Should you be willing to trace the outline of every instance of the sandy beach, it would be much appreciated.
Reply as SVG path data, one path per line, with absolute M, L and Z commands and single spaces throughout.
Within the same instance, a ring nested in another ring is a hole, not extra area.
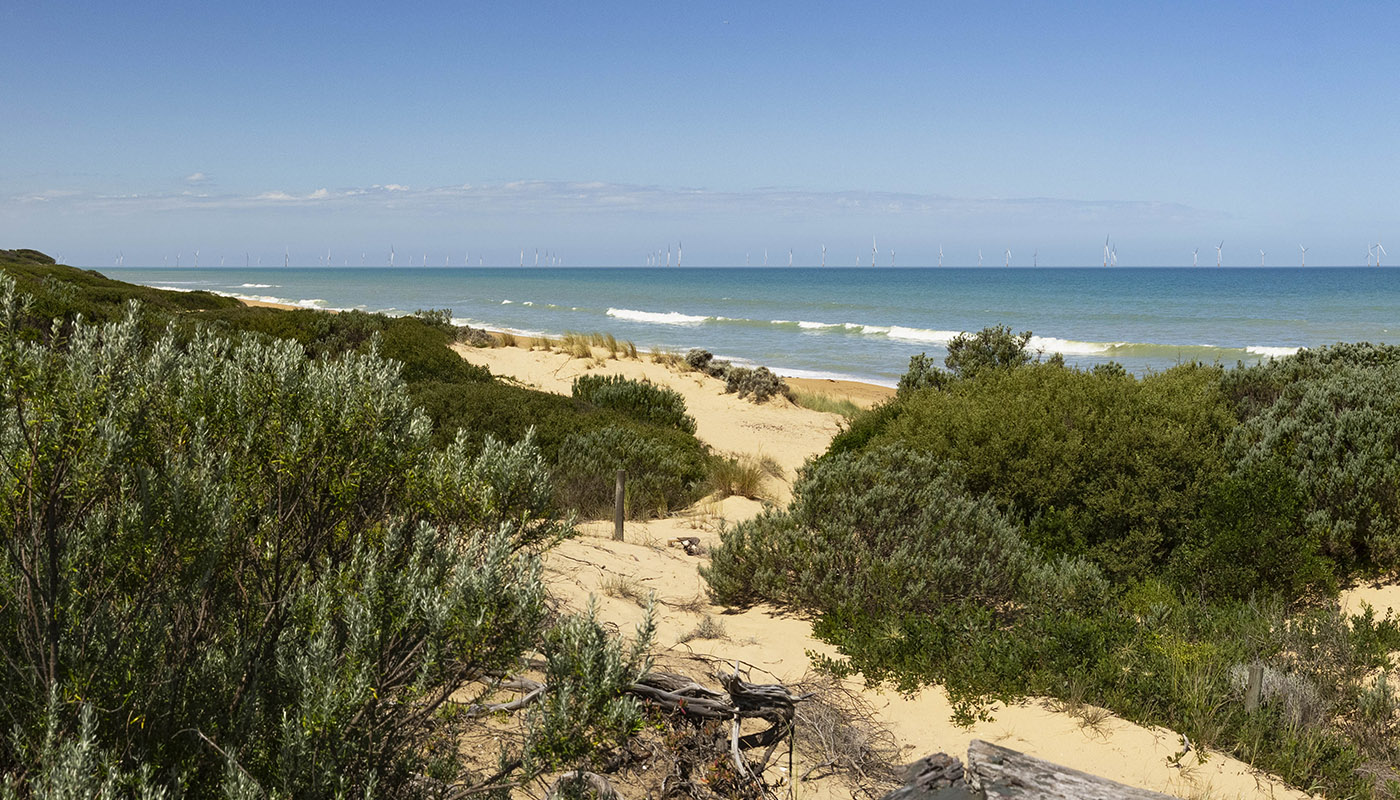
M 611 522 L 585 522 L 579 536 L 556 549 L 547 561 L 549 583 L 558 596 L 577 609 L 595 596 L 602 617 L 629 632 L 644 613 L 635 596 L 655 592 L 658 603 L 660 659 L 688 662 L 691 674 L 705 674 L 704 665 L 732 664 L 735 658 L 784 682 L 797 681 L 810 671 L 809 653 L 835 654 L 830 646 L 811 637 L 809 620 L 763 606 L 735 613 L 707 603 L 697 567 L 705 561 L 667 543 L 678 536 L 696 536 L 707 548 L 718 542 L 721 527 L 760 514 L 766 503 L 740 498 L 708 499 L 668 519 L 628 524 L 624 542 L 611 540 Z M 1050 700 L 1034 700 L 996 710 L 993 720 L 962 729 L 951 722 L 951 707 L 942 688 L 928 688 L 911 697 L 849 684 L 874 709 L 877 720 L 894 734 L 906 762 L 937 750 L 964 757 L 969 740 L 980 738 L 1124 783 L 1186 797 L 1234 798 L 1257 797 L 1298 798 L 1308 796 L 1221 753 L 1190 754 L 1175 763 L 1169 760 L 1184 748 L 1180 735 L 1166 729 L 1144 727 L 1093 709 L 1068 710 Z M 650 360 L 584 360 L 556 352 L 513 347 L 456 348 L 465 359 L 534 388 L 568 395 L 574 377 L 587 373 L 620 374 L 680 391 L 697 423 L 697 436 L 719 452 L 772 458 L 783 468 L 784 478 L 766 485 L 770 503 L 786 503 L 796 471 L 808 457 L 822 452 L 843 423 L 839 415 L 800 408 L 781 398 L 759 406 L 725 393 L 722 381 L 693 372 L 681 372 Z M 868 406 L 892 394 L 891 389 L 848 382 L 788 380 L 797 389 L 826 393 Z M 798 791 L 809 797 L 850 797 L 850 787 L 839 778 L 803 783 Z M 721 626 L 724 639 L 691 638 L 706 616 Z

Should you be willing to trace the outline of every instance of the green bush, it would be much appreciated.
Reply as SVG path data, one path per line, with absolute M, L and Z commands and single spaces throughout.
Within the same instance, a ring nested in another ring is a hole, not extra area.
M 517 669 L 523 653 L 544 647 L 546 612 L 537 553 L 569 528 L 542 512 L 543 464 L 527 444 L 509 448 L 489 441 L 472 460 L 464 436 L 440 453 L 429 444 L 429 423 L 409 400 L 395 364 L 369 354 L 312 360 L 296 342 L 221 338 L 207 330 L 148 339 L 133 308 L 122 322 L 75 327 L 59 349 L 24 335 L 24 304 L 7 278 L 0 283 L 0 463 L 14 480 L 0 481 L 0 525 L 6 545 L 0 560 L 0 712 L 9 727 L 0 741 L 0 779 L 6 794 L 84 796 L 106 784 L 130 787 L 131 794 L 339 797 L 353 795 L 438 796 L 441 782 L 474 781 L 457 753 L 470 716 L 444 712 L 478 676 Z M 621 716 L 605 701 L 636 676 L 637 658 L 603 675 L 613 682 L 560 689 L 599 695 L 570 705 L 574 729 L 606 730 Z M 562 658 L 615 664 L 616 643 L 567 636 L 545 648 Z M 527 740 L 509 773 L 527 774 Z
M 1220 449 L 1234 422 L 1220 394 L 1218 369 L 1187 365 L 1139 380 L 1130 376 L 1078 371 L 1050 364 L 1031 364 L 1018 369 L 992 369 L 952 383 L 944 391 L 907 394 L 857 419 L 833 444 L 833 453 L 897 443 L 947 462 L 974 495 L 990 495 L 1005 512 L 1026 523 L 1028 538 L 1051 554 L 1088 555 L 1118 580 L 1143 575 L 1165 562 L 1196 512 L 1204 489 L 1225 472 Z
M 695 420 L 686 413 L 685 400 L 679 393 L 669 388 L 656 386 L 647 381 L 630 380 L 620 375 L 583 375 L 575 379 L 572 385 L 572 396 L 576 399 L 599 407 L 613 409 L 635 419 L 676 428 L 690 434 L 695 433 Z
M 1171 573 L 1179 584 L 1193 589 L 1205 596 L 1239 598 L 1276 595 L 1295 599 L 1316 590 L 1329 591 L 1335 587 L 1332 562 L 1321 555 L 1319 542 L 1306 536 L 1304 524 L 1305 498 L 1294 475 L 1274 459 L 1247 466 L 1226 477 L 1207 491 L 1199 517 L 1191 524 L 1185 540 L 1172 555 Z
M 1226 452 L 1239 471 L 1277 460 L 1295 476 L 1304 499 L 1303 536 L 1337 564 L 1339 577 L 1360 570 L 1393 570 L 1400 562 L 1400 360 L 1388 361 L 1394 351 L 1363 349 L 1366 359 L 1360 364 L 1319 354 L 1316 369 L 1284 386 L 1277 399 L 1244 422 L 1229 439 Z
M 925 352 L 911 356 L 907 371 L 902 375 L 897 385 L 897 394 L 901 395 L 922 389 L 936 389 L 945 387 L 951 378 L 950 374 L 938 369 Z
M 627 470 L 626 511 L 629 518 L 662 516 L 686 506 L 696 499 L 708 473 L 708 454 L 693 438 L 680 436 L 663 438 L 628 427 L 605 427 L 589 432 L 570 435 L 561 445 L 557 458 L 556 483 L 562 505 L 590 515 L 600 514 L 613 507 L 616 470 Z
M 773 373 L 766 367 L 749 368 L 730 366 L 725 370 L 726 393 L 737 393 L 741 399 L 748 399 L 755 403 L 762 403 L 775 396 L 783 396 L 791 399 L 791 392 L 785 381 Z
M 1008 326 L 999 325 L 982 329 L 975 334 L 961 333 L 953 338 L 947 346 L 948 352 L 944 364 L 956 378 L 969 379 L 988 369 L 1011 369 L 1031 363 L 1032 356 L 1025 348 L 1032 335 L 1029 330 L 1015 335 Z
M 1400 346 L 1391 345 L 1363 343 L 1344 343 L 1302 351 L 1287 357 L 1267 360 L 1257 365 L 1241 366 L 1224 373 L 1222 386 L 1241 420 L 1247 420 L 1271 406 L 1283 393 L 1287 387 L 1298 382 L 1325 378 L 1340 369 L 1400 366 Z

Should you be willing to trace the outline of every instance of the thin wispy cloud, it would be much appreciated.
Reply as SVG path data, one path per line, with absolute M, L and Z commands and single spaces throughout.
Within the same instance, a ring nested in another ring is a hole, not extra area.
M 516 181 L 496 184 L 463 184 L 418 188 L 396 183 L 333 189 L 325 187 L 300 191 L 278 188 L 248 194 L 176 192 L 106 194 L 66 191 L 41 192 L 4 197 L 6 203 L 46 203 L 76 211 L 119 214 L 155 212 L 316 208 L 424 214 L 459 213 L 499 217 L 575 215 L 682 215 L 723 218 L 761 216 L 778 219 L 800 219 L 852 217 L 930 219 L 945 221 L 1029 220 L 1083 223 L 1141 222 L 1187 224 L 1222 219 L 1224 215 L 1180 204 L 1157 201 L 1086 200 L 1069 198 L 983 198 L 928 194 L 863 191 L 810 191 L 767 187 L 745 191 L 716 191 L 704 189 L 595 182 Z
M 205 172 L 195 172 L 185 177 L 184 179 L 187 184 L 196 185 L 208 184 L 212 180 Z

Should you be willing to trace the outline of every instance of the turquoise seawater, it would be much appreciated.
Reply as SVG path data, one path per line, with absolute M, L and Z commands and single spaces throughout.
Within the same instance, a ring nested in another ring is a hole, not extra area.
M 1193 360 L 1231 365 L 1341 341 L 1400 342 L 1400 270 L 1360 268 L 1106 269 L 814 268 L 319 268 L 227 269 L 104 268 L 100 271 L 121 280 L 181 290 L 199 289 L 311 307 L 407 313 L 424 308 L 449 309 L 460 322 L 530 334 L 605 331 L 645 348 L 706 348 L 718 356 L 768 366 L 786 375 L 841 377 L 894 384 L 914 354 L 925 352 L 941 360 L 951 336 L 997 324 L 1034 332 L 1033 345 L 1083 367 L 1113 359 L 1138 374 Z

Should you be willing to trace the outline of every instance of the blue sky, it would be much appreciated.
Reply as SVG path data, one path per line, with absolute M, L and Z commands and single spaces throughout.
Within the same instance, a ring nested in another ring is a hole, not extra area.
M 765 247 L 773 263 L 815 264 L 825 243 L 830 265 L 869 259 L 872 236 L 903 265 L 936 263 L 940 244 L 947 264 L 1001 263 L 1009 247 L 1015 264 L 1096 264 L 1109 234 L 1124 265 L 1189 264 L 1194 247 L 1210 262 L 1221 239 L 1227 265 L 1296 264 L 1305 242 L 1310 264 L 1364 264 L 1367 244 L 1400 234 L 1400 93 L 1399 4 L 1387 3 L 728 3 L 418 3 L 407 9 L 379 3 L 74 3 L 13 0 L 0 6 L 0 110 L 0 247 L 31 246 L 89 266 L 152 264 L 201 251 L 201 266 L 252 258 L 314 265 L 330 248 L 335 263 L 382 263 L 393 245 L 400 261 L 516 263 L 520 249 L 557 252 L 566 264 L 641 264 L 650 251 L 684 241 L 687 265 L 758 263 Z

